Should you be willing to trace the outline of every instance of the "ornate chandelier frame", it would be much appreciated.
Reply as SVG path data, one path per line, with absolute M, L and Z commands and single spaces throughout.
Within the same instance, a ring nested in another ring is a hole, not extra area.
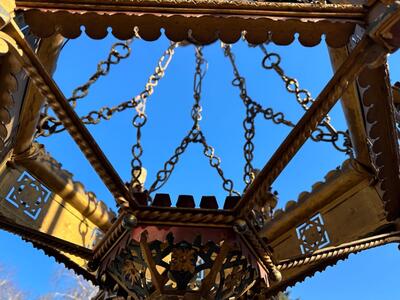
M 9 166 L 26 170 L 57 195 L 66 201 L 105 234 L 93 248 L 32 228 L 32 224 L 18 222 L 1 211 L 0 227 L 20 236 L 102 287 L 103 291 L 98 297 L 122 296 L 136 298 L 178 296 L 187 299 L 270 296 L 349 255 L 372 247 L 400 241 L 397 220 L 400 210 L 399 148 L 397 138 L 394 103 L 400 103 L 399 89 L 390 85 L 386 56 L 400 47 L 400 1 L 370 1 L 361 4 L 282 3 L 238 1 L 110 0 L 62 0 L 4 0 L 0 6 L 0 92 L 3 111 L 1 133 L 2 159 Z M 223 209 L 219 209 L 214 197 L 203 197 L 199 208 L 195 208 L 193 198 L 181 196 L 173 208 L 168 195 L 157 194 L 151 206 L 147 202 L 147 195 L 128 188 L 120 177 L 50 75 L 64 38 L 74 39 L 80 36 L 82 25 L 90 38 L 103 39 L 111 27 L 113 36 L 123 40 L 133 39 L 136 33 L 144 40 L 153 41 L 161 36 L 161 28 L 172 42 L 190 41 L 199 45 L 207 45 L 219 39 L 226 44 L 234 43 L 243 36 L 249 43 L 257 45 L 269 40 L 279 45 L 290 45 L 297 33 L 300 44 L 310 47 L 319 44 L 324 36 L 336 70 L 333 76 L 310 107 L 248 187 L 242 197 L 228 196 Z M 335 172 L 327 175 L 326 182 L 313 187 L 312 193 L 300 196 L 299 203 L 289 202 L 284 212 L 280 211 L 261 228 L 257 228 L 254 213 L 274 204 L 275 199 L 269 188 L 341 97 L 347 120 L 355 157 Z M 71 176 L 39 146 L 33 142 L 44 98 L 118 203 L 120 210 L 116 221 L 103 204 L 71 183 Z M 333 210 L 332 206 L 354 187 L 374 195 L 374 199 L 362 213 L 366 219 L 372 214 L 374 219 L 366 220 L 345 237 L 330 240 L 333 246 L 321 247 L 326 240 L 322 215 Z M 199 285 L 189 291 L 184 288 L 198 271 L 182 262 L 182 257 L 201 258 L 205 273 Z M 44 41 L 36 52 L 32 49 L 29 38 L 14 21 L 16 15 L 22 16 L 34 36 Z M 303 253 L 296 255 L 284 251 L 294 229 L 301 237 Z M 26 91 L 18 104 L 15 100 L 16 83 L 26 82 Z M 196 228 L 203 239 L 191 241 L 182 228 Z M 33 183 L 33 178 L 19 177 L 44 197 L 47 192 Z M 247 274 L 257 273 L 257 281 L 250 278 L 247 285 L 241 286 L 238 282 L 247 280 Z M 137 270 L 140 264 L 147 274 L 140 280 Z M 178 291 L 169 288 L 169 279 L 176 283 Z M 131 267 L 118 264 L 118 260 L 132 262 Z M 131 286 L 121 282 L 121 278 L 130 278 Z M 165 265 L 160 257 L 170 257 L 169 264 Z M 22 68 L 29 78 L 19 78 Z M 381 216 L 376 216 L 374 210 L 377 206 Z M 233 278 L 235 271 L 244 277 Z M 171 249 L 164 253 L 159 249 Z

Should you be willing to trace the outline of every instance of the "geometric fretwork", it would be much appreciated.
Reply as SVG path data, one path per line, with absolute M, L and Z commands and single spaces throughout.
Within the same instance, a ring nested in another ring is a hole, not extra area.
M 153 264 L 160 279 L 158 284 L 162 285 L 164 295 L 178 295 L 202 293 L 201 291 L 207 295 L 207 299 L 236 299 L 245 292 L 247 287 L 251 286 L 258 275 L 256 269 L 242 253 L 240 249 L 233 245 L 224 253 L 219 243 L 208 240 L 204 244 L 200 235 L 195 236 L 192 244 L 183 240 L 176 243 L 173 233 L 169 233 L 165 241 L 155 240 L 148 244 L 148 258 L 145 257 L 145 252 L 140 244 L 132 239 L 111 261 L 106 268 L 111 276 L 104 280 L 106 290 L 115 286 L 113 278 L 125 287 L 115 294 L 128 292 L 128 294 L 136 296 L 132 299 L 149 299 L 149 296 L 154 294 L 158 283 L 148 277 L 151 272 L 149 265 Z M 218 270 L 214 270 L 218 275 L 207 284 L 207 276 L 219 259 Z M 178 297 L 169 298 L 164 299 L 178 299 Z M 183 299 L 201 299 L 199 298 L 188 298 Z M 206 290 L 202 289 L 207 286 Z
M 23 172 L 18 179 L 16 183 L 10 190 L 7 195 L 5 199 L 7 201 L 18 209 L 23 211 L 23 212 L 34 220 L 37 219 L 43 207 L 49 199 L 51 192 L 27 172 Z
M 318 213 L 307 221 L 301 225 L 296 228 L 297 236 L 300 242 L 300 247 L 302 254 L 312 253 L 316 250 L 320 249 L 328 245 L 330 242 L 327 231 L 325 229 L 323 220 L 321 214 Z

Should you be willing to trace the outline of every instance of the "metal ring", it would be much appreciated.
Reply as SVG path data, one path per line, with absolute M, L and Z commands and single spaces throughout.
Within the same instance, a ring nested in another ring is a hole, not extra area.
M 147 120 L 147 119 L 146 115 L 142 114 L 142 115 L 137 114 L 133 119 L 132 123 L 134 127 L 138 128 L 144 126 L 146 124 Z
M 275 53 L 270 53 L 265 56 L 262 62 L 262 66 L 266 69 L 273 69 L 275 67 L 279 66 L 281 59 L 279 55 Z M 272 60 L 270 59 L 274 57 L 275 59 L 275 63 L 273 60 L 268 66 L 267 61 L 268 60 Z

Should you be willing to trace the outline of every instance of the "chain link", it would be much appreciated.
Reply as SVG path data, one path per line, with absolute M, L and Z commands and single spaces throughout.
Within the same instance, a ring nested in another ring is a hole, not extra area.
M 74 109 L 76 107 L 78 100 L 82 99 L 88 95 L 89 89 L 99 78 L 108 74 L 110 70 L 112 65 L 116 65 L 120 63 L 120 61 L 129 57 L 131 53 L 131 44 L 133 40 L 128 40 L 124 42 L 118 42 L 113 44 L 109 52 L 107 59 L 98 63 L 96 71 L 89 79 L 86 83 L 80 86 L 73 90 L 72 97 L 68 99 Z M 47 137 L 55 133 L 63 132 L 66 129 L 63 126 L 61 121 L 55 117 L 49 115 L 48 111 L 50 107 L 46 104 L 41 115 L 38 125 L 38 132 L 36 133 L 36 137 L 43 136 Z
M 143 162 L 140 160 L 143 153 L 143 149 L 141 141 L 141 133 L 142 127 L 147 123 L 146 108 L 147 99 L 154 93 L 154 87 L 158 85 L 159 80 L 163 78 L 165 74 L 165 71 L 168 67 L 174 54 L 174 50 L 179 46 L 179 43 L 171 43 L 171 44 L 160 58 L 153 74 L 149 78 L 145 86 L 145 90 L 129 102 L 122 103 L 129 106 L 135 108 L 137 114 L 133 117 L 132 123 L 136 130 L 136 143 L 132 147 L 131 173 L 132 179 L 130 188 L 141 190 L 143 187 L 139 179 L 142 173 Z
M 305 89 L 301 89 L 298 80 L 285 74 L 284 70 L 280 67 L 281 57 L 279 54 L 272 52 L 268 52 L 266 46 L 260 43 L 259 47 L 265 55 L 262 62 L 263 69 L 274 70 L 280 77 L 284 83 L 287 91 L 295 95 L 297 103 L 306 111 L 308 110 L 310 106 L 314 101 L 309 91 Z M 347 131 L 337 131 L 330 122 L 331 120 L 328 114 L 325 117 L 312 134 L 311 139 L 316 142 L 330 142 L 338 151 L 343 152 L 351 156 L 352 154 L 352 148 L 349 135 Z M 343 140 L 343 145 L 338 144 Z
M 112 45 L 111 49 L 106 60 L 98 63 L 96 72 L 92 75 L 86 83 L 80 86 L 73 90 L 72 97 L 67 100 L 73 105 L 71 106 L 75 108 L 78 100 L 85 98 L 89 93 L 89 88 L 101 77 L 108 75 L 110 71 L 112 65 L 116 65 L 120 63 L 120 61 L 129 57 L 131 53 L 131 44 L 133 40 L 132 39 L 124 42 L 125 43 L 118 42 Z
M 174 50 L 179 46 L 179 43 L 172 43 L 163 54 L 160 58 L 153 74 L 149 78 L 146 84 L 144 91 L 132 99 L 121 103 L 113 107 L 103 107 L 96 111 L 92 111 L 80 118 L 82 122 L 87 125 L 96 125 L 102 120 L 110 120 L 114 114 L 124 111 L 127 109 L 135 108 L 139 111 L 142 110 L 147 98 L 153 94 L 155 86 L 157 86 L 159 80 L 163 78 L 166 70 L 171 61 L 174 54 Z M 52 116 L 48 115 L 47 108 L 42 115 L 38 126 L 38 130 L 36 137 L 42 136 L 47 137 L 53 134 L 61 132 L 65 130 L 61 121 Z M 90 85 L 86 84 L 81 86 L 88 86 L 85 90 L 87 96 L 89 86 L 94 83 L 93 81 Z M 111 53 L 115 52 L 115 44 L 112 48 Z M 104 66 L 104 62 L 100 62 L 98 66 Z M 116 59 L 112 61 L 114 65 L 117 60 Z M 91 78 L 97 77 L 94 74 Z M 121 59 L 125 58 L 125 54 Z M 131 50 L 129 47 L 129 54 Z
M 280 112 L 275 113 L 272 108 L 263 108 L 262 105 L 251 99 L 247 92 L 245 78 L 241 76 L 235 61 L 235 57 L 231 50 L 231 46 L 226 44 L 222 44 L 224 51 L 224 55 L 229 58 L 233 69 L 234 77 L 232 85 L 240 89 L 240 96 L 246 108 L 246 116 L 243 122 L 243 127 L 245 131 L 244 138 L 245 136 L 245 143 L 243 148 L 245 161 L 243 180 L 245 184 L 245 190 L 254 179 L 256 171 L 253 166 L 252 162 L 254 157 L 254 147 L 253 139 L 255 135 L 255 119 L 258 114 L 262 114 L 265 119 L 271 121 L 276 124 L 284 124 L 291 127 L 295 126 L 291 121 L 286 120 L 284 114 Z
M 80 118 L 84 124 L 97 124 L 102 120 L 110 120 L 114 114 L 132 108 L 136 109 L 136 114 L 131 123 L 136 129 L 136 142 L 132 147 L 131 173 L 132 177 L 131 187 L 143 187 L 139 180 L 143 165 L 141 159 L 143 152 L 141 141 L 142 127 L 147 123 L 146 108 L 147 99 L 154 93 L 154 89 L 158 84 L 159 80 L 163 78 L 170 62 L 179 43 L 172 43 L 160 58 L 154 72 L 149 78 L 143 91 L 135 97 L 112 107 L 103 107 L 96 111 L 92 111 Z M 207 63 L 202 54 L 202 47 L 196 47 L 196 68 L 194 76 L 193 95 L 195 102 L 190 113 L 193 121 L 193 127 L 175 150 L 174 155 L 164 164 L 164 168 L 157 173 L 156 179 L 149 191 L 151 193 L 161 188 L 168 180 L 180 158 L 190 143 L 200 143 L 204 148 L 203 153 L 209 160 L 210 166 L 216 169 L 223 182 L 223 187 L 229 194 L 241 195 L 234 189 L 232 180 L 225 178 L 223 171 L 220 166 L 221 160 L 215 153 L 215 149 L 208 144 L 200 126 L 202 108 L 200 104 L 202 83 L 207 70 Z M 260 113 L 266 120 L 270 120 L 276 124 L 283 124 L 290 127 L 295 127 L 294 123 L 286 119 L 282 112 L 276 112 L 270 107 L 266 108 L 250 98 L 247 92 L 245 78 L 240 75 L 230 45 L 223 44 L 225 56 L 229 58 L 233 68 L 234 78 L 231 85 L 240 88 L 240 96 L 246 108 L 246 116 L 243 122 L 245 141 L 243 149 L 245 162 L 243 179 L 247 188 L 254 179 L 256 171 L 252 163 L 254 156 L 255 119 Z M 90 88 L 99 78 L 108 74 L 112 66 L 129 57 L 131 53 L 131 39 L 124 43 L 118 42 L 113 45 L 106 60 L 98 63 L 96 72 L 91 76 L 87 82 L 74 90 L 71 98 L 68 100 L 75 109 L 78 101 L 87 96 Z M 300 88 L 298 81 L 294 78 L 287 76 L 280 65 L 281 59 L 279 54 L 267 51 L 266 45 L 258 45 L 265 55 L 261 65 L 266 69 L 275 71 L 280 77 L 284 83 L 287 91 L 295 95 L 296 100 L 306 111 L 314 101 L 309 91 Z M 352 155 L 351 145 L 348 132 L 338 131 L 330 124 L 330 118 L 328 114 L 312 134 L 311 139 L 316 142 L 330 142 L 339 151 Z M 40 119 L 36 136 L 48 136 L 65 130 L 61 121 L 48 114 L 49 108 L 46 104 Z M 339 145 L 340 137 L 344 139 L 343 146 Z
M 194 92 L 193 97 L 195 101 L 191 111 L 191 116 L 193 121 L 193 125 L 191 129 L 183 139 L 180 145 L 175 149 L 174 154 L 164 165 L 162 170 L 157 173 L 155 182 L 151 186 L 149 190 L 149 194 L 159 189 L 167 182 L 179 160 L 180 156 L 184 153 L 190 143 L 200 143 L 203 147 L 203 153 L 209 160 L 210 166 L 216 169 L 223 182 L 222 187 L 226 191 L 231 195 L 233 194 L 240 196 L 238 192 L 234 190 L 234 185 L 232 180 L 226 178 L 221 167 L 220 166 L 221 160 L 215 153 L 215 149 L 208 144 L 200 126 L 202 108 L 200 104 L 202 86 L 202 82 L 207 70 L 207 63 L 203 56 L 202 47 L 196 47 L 196 67 L 194 77 L 194 83 L 193 88 Z
M 245 78 L 241 76 L 236 63 L 234 55 L 231 50 L 231 46 L 226 44 L 222 44 L 224 51 L 224 55 L 229 58 L 231 64 L 233 69 L 234 77 L 232 85 L 240 89 L 240 96 L 246 108 L 246 116 L 243 122 L 243 127 L 245 131 L 245 143 L 243 148 L 245 161 L 243 180 L 247 188 L 254 179 L 256 171 L 252 163 L 254 156 L 254 145 L 253 141 L 255 134 L 255 118 L 261 113 L 266 120 L 270 120 L 277 125 L 282 124 L 294 128 L 295 124 L 285 118 L 285 115 L 281 112 L 274 112 L 272 108 L 263 108 L 262 105 L 251 99 L 247 92 Z M 275 70 L 282 79 L 288 92 L 295 94 L 297 102 L 302 106 L 304 110 L 308 110 L 309 106 L 314 100 L 308 90 L 298 88 L 299 84 L 297 80 L 286 75 L 280 66 L 281 58 L 279 54 L 275 53 L 268 53 L 264 45 L 259 45 L 265 55 L 262 64 L 264 68 Z M 322 141 L 329 142 L 338 150 L 350 154 L 352 153 L 350 140 L 347 132 L 338 131 L 331 125 L 329 116 L 326 117 L 316 130 L 312 134 L 311 139 L 316 142 Z M 344 139 L 344 143 L 342 147 L 337 144 L 341 135 Z M 325 128 L 329 131 L 327 132 L 321 128 Z

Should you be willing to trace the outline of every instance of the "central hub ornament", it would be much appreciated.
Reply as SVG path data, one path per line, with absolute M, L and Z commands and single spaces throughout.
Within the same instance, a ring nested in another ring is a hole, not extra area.
M 269 280 L 279 281 L 280 274 L 270 257 L 269 250 L 264 241 L 257 236 L 254 223 L 251 218 L 241 219 L 234 214 L 233 208 L 240 198 L 235 196 L 227 196 L 223 209 L 219 209 L 215 197 L 209 196 L 202 197 L 199 208 L 195 208 L 195 202 L 192 196 L 186 195 L 179 196 L 176 202 L 177 207 L 171 207 L 171 200 L 168 194 L 156 194 L 150 206 L 148 206 L 148 193 L 135 193 L 134 198 L 141 207 L 136 207 L 130 201 L 120 208 L 119 216 L 105 236 L 94 249 L 94 256 L 89 267 L 96 272 L 103 293 L 95 300 L 118 299 L 236 299 L 253 293 L 252 287 L 269 286 Z M 273 205 L 273 200 L 267 202 Z
M 175 230 L 171 230 L 163 239 L 149 240 L 149 232 L 145 231 L 140 235 L 140 240 L 135 240 L 134 233 L 124 249 L 120 251 L 110 258 L 105 268 L 105 275 L 110 278 L 104 281 L 113 289 L 111 282 L 119 283 L 118 290 L 111 290 L 110 294 L 125 296 L 130 295 L 142 299 L 162 297 L 190 299 L 228 299 L 232 297 L 237 298 L 244 293 L 255 282 L 257 270 L 244 255 L 239 246 L 228 240 L 214 241 L 192 233 L 193 240 L 182 240 Z M 156 230 L 164 231 L 163 228 L 152 227 L 153 234 Z
M 109 250 L 100 267 L 99 274 L 101 278 L 102 288 L 108 292 L 106 298 L 116 299 L 120 297 L 136 299 L 225 299 L 238 298 L 251 288 L 259 276 L 258 264 L 251 257 L 246 248 L 236 237 L 232 229 L 221 230 L 202 228 L 154 226 L 138 227 L 133 228 L 122 236 L 119 243 Z

